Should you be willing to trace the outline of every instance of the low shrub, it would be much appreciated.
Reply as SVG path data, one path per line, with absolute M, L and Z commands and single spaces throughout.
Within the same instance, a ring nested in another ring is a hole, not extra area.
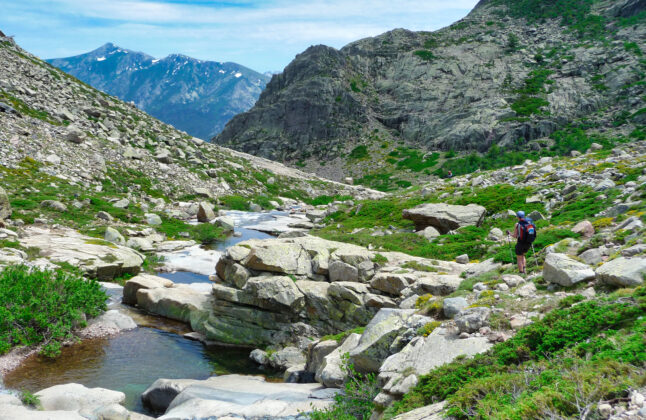
M 6 267 L 0 274 L 0 354 L 4 354 L 14 346 L 43 344 L 42 354 L 53 357 L 60 353 L 61 342 L 73 337 L 72 330 L 77 326 L 83 326 L 85 317 L 95 317 L 106 308 L 106 296 L 97 281 L 87 280 L 76 273 L 72 273 L 59 269 L 52 271 L 19 265 Z

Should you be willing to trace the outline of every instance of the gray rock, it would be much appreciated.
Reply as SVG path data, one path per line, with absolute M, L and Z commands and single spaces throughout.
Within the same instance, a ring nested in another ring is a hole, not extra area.
M 341 345 L 324 357 L 323 361 L 316 372 L 315 378 L 317 382 L 321 383 L 327 387 L 340 388 L 343 384 L 347 375 L 347 371 L 343 367 L 342 356 L 357 347 L 361 338 L 361 334 L 350 334 L 343 342 Z
M 352 281 L 356 282 L 359 278 L 359 273 L 357 268 L 353 266 L 342 261 L 334 261 L 329 264 L 329 277 L 331 282 L 340 281 Z
M 230 231 L 228 232 L 234 231 L 235 227 L 235 222 L 233 218 L 226 216 L 219 216 L 221 217 L 217 217 L 211 222 L 221 227 L 226 231 Z
M 67 209 L 66 205 L 65 205 L 59 201 L 53 200 L 45 200 L 40 203 L 41 207 L 48 208 L 54 210 L 54 211 L 63 212 L 67 211 Z
M 615 187 L 617 185 L 610 179 L 604 179 L 595 185 L 594 190 L 597 191 L 604 191 Z
M 508 287 L 512 288 L 517 286 L 525 282 L 525 281 L 521 276 L 509 274 L 506 274 L 502 276 L 503 283 L 504 282 Z
M 320 369 L 324 362 L 325 357 L 327 356 L 341 345 L 335 340 L 326 340 L 324 341 L 318 341 L 308 349 L 306 368 L 305 368 L 308 372 L 315 373 Z
M 378 372 L 380 365 L 391 353 L 390 347 L 394 339 L 402 332 L 407 329 L 406 323 L 414 314 L 416 310 L 388 309 L 381 309 L 370 322 L 366 327 L 356 348 L 350 351 L 350 360 L 358 371 L 363 372 Z
M 468 302 L 462 297 L 457 297 L 453 298 L 447 298 L 443 300 L 443 313 L 446 318 L 452 318 L 455 316 L 468 306 Z
M 441 203 L 427 203 L 411 209 L 403 210 L 403 218 L 411 220 L 415 223 L 416 229 L 421 230 L 429 226 L 433 226 L 440 232 L 444 234 L 461 227 L 473 225 L 478 226 L 482 223 L 486 210 L 483 206 L 472 204 L 465 206 L 450 205 Z
M 418 231 L 417 234 L 424 237 L 429 240 L 431 240 L 441 235 L 439 231 L 432 226 L 428 226 L 422 230 Z
M 543 269 L 543 276 L 546 281 L 568 287 L 573 285 L 579 282 L 592 280 L 596 277 L 593 269 L 587 265 L 577 261 L 564 254 L 550 253 L 546 257 Z
M 0 188 L 0 220 L 3 220 L 8 218 L 11 216 L 12 212 L 11 206 L 7 195 L 5 191 L 1 186 Z
M 152 213 L 146 213 L 145 216 L 147 224 L 155 226 L 156 225 L 161 225 L 162 221 L 159 215 Z
M 107 227 L 104 236 L 104 238 L 106 241 L 121 245 L 125 245 L 125 239 L 121 233 L 115 229 L 111 227 Z
M 572 228 L 572 232 L 581 234 L 584 238 L 589 238 L 593 236 L 595 232 L 594 226 L 593 226 L 591 222 L 585 220 L 578 223 Z
M 482 307 L 474 307 L 465 309 L 458 314 L 454 319 L 457 327 L 460 332 L 472 333 L 477 331 L 481 328 L 489 325 L 488 319 L 491 312 L 490 308 Z
M 200 202 L 198 206 L 197 217 L 198 222 L 207 223 L 215 219 L 216 217 L 212 207 L 209 203 L 204 202 Z
M 467 254 L 464 254 L 457 256 L 455 259 L 456 262 L 460 264 L 468 264 L 469 262 L 469 257 Z
M 79 411 L 81 415 L 91 413 L 98 408 L 108 405 L 115 404 L 119 404 L 125 402 L 125 395 L 124 393 L 102 388 L 88 388 L 82 385 L 74 383 L 70 383 L 62 385 L 56 385 L 42 390 L 34 394 L 39 398 L 42 409 L 47 411 L 52 410 Z
M 306 359 L 305 355 L 296 347 L 285 347 L 269 356 L 269 364 L 275 369 L 281 370 L 285 370 L 291 367 L 305 365 Z
M 100 219 L 107 221 L 113 221 L 114 219 L 110 214 L 104 211 L 99 211 L 96 215 L 97 218 Z
M 86 135 L 80 128 L 74 125 L 69 125 L 67 128 L 67 133 L 65 136 L 66 140 L 76 144 L 80 144 L 84 142 Z
M 264 366 L 269 364 L 269 358 L 268 353 L 260 349 L 255 349 L 250 353 L 249 357 L 251 360 L 260 365 Z
M 644 283 L 644 276 L 646 273 L 646 258 L 638 257 L 628 258 L 624 257 L 620 257 L 605 263 L 596 270 L 597 279 L 605 283 L 623 287 L 632 287 L 640 285 Z
M 123 209 L 127 208 L 130 204 L 130 202 L 129 200 L 124 198 L 125 199 L 118 200 L 117 202 L 113 203 L 113 207 Z
M 168 407 L 176 396 L 188 386 L 197 382 L 196 380 L 186 379 L 166 379 L 160 378 L 154 382 L 142 393 L 141 397 L 143 404 L 155 413 L 164 413 Z
M 594 248 L 585 251 L 578 256 L 581 259 L 588 265 L 595 265 L 603 261 L 603 254 L 599 248 Z

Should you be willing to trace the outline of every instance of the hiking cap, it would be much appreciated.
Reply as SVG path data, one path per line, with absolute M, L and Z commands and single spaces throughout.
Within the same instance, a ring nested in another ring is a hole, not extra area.
M 517 213 L 517 217 L 520 218 L 524 218 L 525 216 L 525 212 L 523 211 L 518 211 Z

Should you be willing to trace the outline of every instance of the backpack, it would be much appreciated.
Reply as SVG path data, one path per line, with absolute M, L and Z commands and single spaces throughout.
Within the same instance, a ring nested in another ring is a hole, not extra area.
M 530 244 L 533 243 L 536 238 L 537 232 L 536 226 L 532 220 L 528 218 L 524 219 L 520 219 L 518 223 L 519 227 L 519 231 L 518 240 L 521 242 Z

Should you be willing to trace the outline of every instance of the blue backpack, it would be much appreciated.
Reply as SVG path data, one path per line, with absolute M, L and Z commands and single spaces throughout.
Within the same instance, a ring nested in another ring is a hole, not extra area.
M 536 238 L 537 232 L 536 226 L 532 220 L 528 218 L 520 219 L 518 223 L 519 228 L 519 232 L 518 238 L 520 242 L 526 243 L 530 244 L 534 242 Z

